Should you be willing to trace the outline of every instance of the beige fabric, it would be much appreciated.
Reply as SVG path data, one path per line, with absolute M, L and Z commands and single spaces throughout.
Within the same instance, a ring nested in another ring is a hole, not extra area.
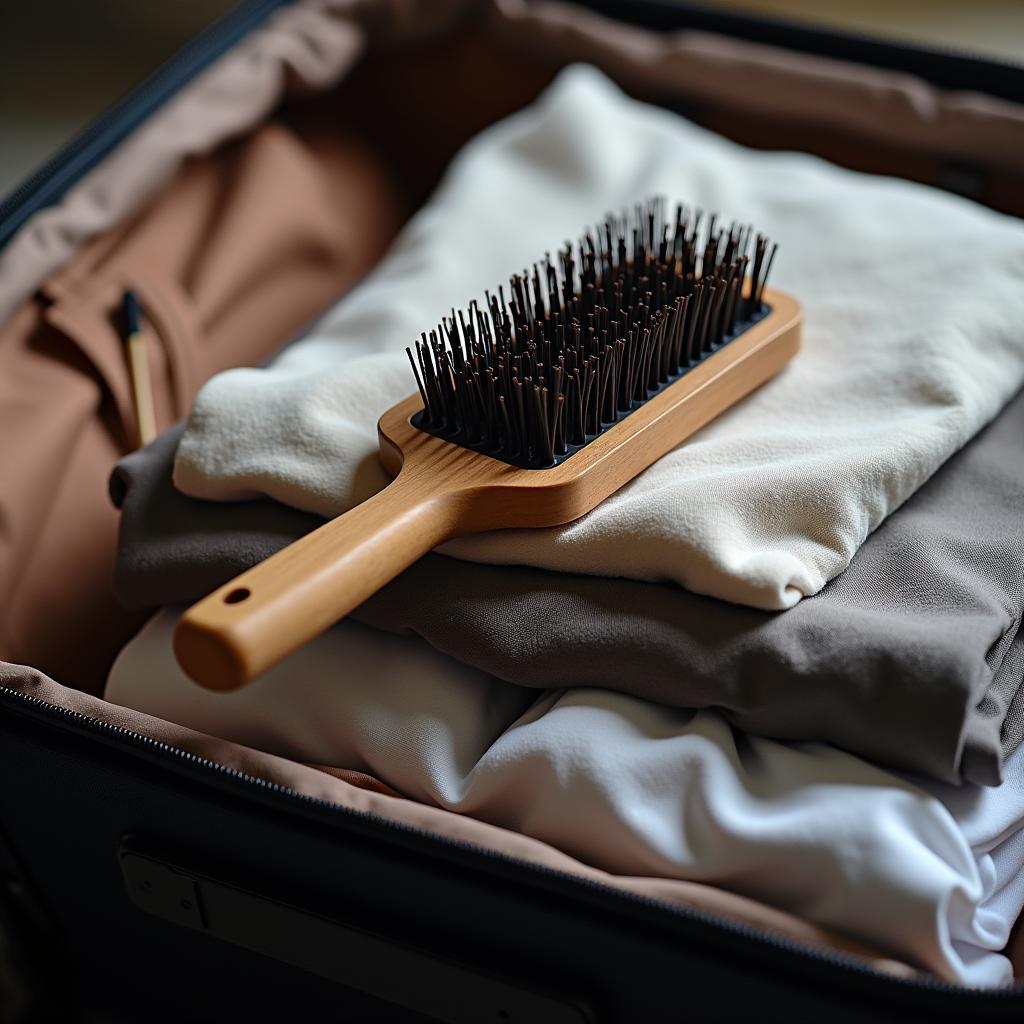
M 914 76 L 791 52 L 700 32 L 659 33 L 627 27 L 563 3 L 513 0 L 302 0 L 275 15 L 194 80 L 67 193 L 58 204 L 32 217 L 0 256 L 0 323 L 51 273 L 66 263 L 85 242 L 125 220 L 167 183 L 186 156 L 211 152 L 223 141 L 242 134 L 266 117 L 284 93 L 325 90 L 343 78 L 369 45 L 394 47 L 444 31 L 475 12 L 489 37 L 524 60 L 553 62 L 590 61 L 646 98 L 687 98 L 758 114 L 849 133 L 868 140 L 1024 171 L 1024 107 L 979 94 L 941 91 Z
M 911 967 L 881 956 L 858 943 L 741 896 L 698 883 L 664 879 L 618 876 L 590 867 L 544 843 L 458 814 L 388 794 L 378 781 L 360 773 L 329 772 L 203 734 L 101 700 L 63 686 L 33 669 L 0 662 L 0 684 L 44 701 L 138 733 L 244 773 L 353 811 L 377 816 L 459 842 L 499 852 L 516 859 L 614 887 L 630 893 L 722 917 L 819 949 L 824 948 L 869 961 L 872 967 L 893 975 L 913 976 Z
M 591 223 L 596 211 L 625 209 L 641 195 L 662 196 L 754 226 L 780 245 L 771 283 L 804 304 L 804 350 L 783 372 L 647 468 L 583 517 L 551 529 L 501 529 L 460 536 L 439 550 L 470 561 L 671 583 L 732 603 L 770 610 L 786 609 L 813 595 L 845 569 L 866 536 L 995 415 L 1024 382 L 1024 223 L 932 189 L 843 171 L 803 154 L 767 153 L 735 145 L 662 108 L 636 102 L 590 64 L 564 69 L 533 105 L 483 131 L 458 152 L 439 186 L 365 282 L 268 367 L 231 369 L 205 384 L 193 404 L 174 466 L 174 486 L 193 498 L 225 502 L 265 497 L 330 519 L 390 482 L 378 460 L 377 419 L 416 390 L 404 348 L 441 316 L 507 281 L 510 268 L 524 267 Z M 893 273 L 903 267 L 928 267 L 928 273 Z M 998 781 L 997 765 L 982 781 Z
M 207 160 L 189 163 L 148 210 L 82 252 L 0 329 L 0 653 L 0 658 L 32 663 L 69 683 L 99 691 L 113 655 L 133 629 L 133 618 L 117 608 L 110 588 L 118 517 L 107 496 L 107 477 L 116 460 L 135 445 L 134 418 L 118 310 L 126 286 L 139 293 L 145 313 L 144 335 L 151 366 L 158 426 L 162 429 L 186 413 L 199 386 L 218 370 L 261 360 L 360 277 L 375 262 L 396 230 L 404 211 L 379 161 L 361 144 L 339 133 L 324 141 L 304 140 L 273 122 Z

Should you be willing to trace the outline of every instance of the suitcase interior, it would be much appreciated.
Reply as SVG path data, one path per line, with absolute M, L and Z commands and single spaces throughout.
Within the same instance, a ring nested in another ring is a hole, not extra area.
M 1001 1019 L 1024 1009 L 1024 993 L 965 991 L 924 976 L 894 977 L 840 952 L 805 946 L 737 922 L 528 863 L 520 857 L 329 805 L 135 735 L 7 692 L 2 694 L 0 849 L 6 926 L 18 939 L 16 955 L 56 1019 L 74 1019 L 84 1006 L 100 1020 L 265 1019 L 325 1012 L 340 1020 L 574 1021 L 579 1020 L 734 1019 L 744 1012 L 793 1019 Z M 424 201 L 459 147 L 482 128 L 531 102 L 566 63 L 589 59 L 641 99 L 670 107 L 748 146 L 805 150 L 859 170 L 895 175 L 962 192 L 997 209 L 1024 215 L 1024 106 L 1012 101 L 1021 79 L 986 65 L 962 82 L 970 62 L 796 32 L 647 4 L 590 4 L 604 13 L 557 5 L 501 3 L 470 16 L 453 4 L 353 8 L 372 42 L 349 73 L 328 87 L 284 81 L 284 96 L 266 118 L 319 154 L 316 141 L 340 132 L 359 141 L 385 171 L 404 217 Z M 62 581 L 64 617 L 27 623 L 35 645 L 23 658 L 70 686 L 95 692 L 107 665 L 141 620 L 114 609 L 107 574 L 114 552 L 108 535 L 99 540 L 103 563 Z M 278 346 L 299 331 L 315 310 L 302 307 L 274 327 Z M 90 643 L 66 623 L 93 615 L 104 622 Z M 233 137 L 187 165 L 218 159 L 246 143 Z M 152 903 L 127 894 L 145 881 Z M 399 225 L 393 209 L 380 211 L 380 223 Z M 688 19 L 699 31 L 669 36 Z M 216 905 L 222 928 L 207 927 Z M 365 215 L 375 217 L 371 191 Z

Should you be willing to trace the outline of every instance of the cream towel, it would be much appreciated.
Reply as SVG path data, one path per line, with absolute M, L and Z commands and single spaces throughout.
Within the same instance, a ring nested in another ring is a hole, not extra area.
M 669 579 L 695 591 L 767 609 L 787 609 L 841 572 L 866 536 L 1000 409 L 1024 380 L 1024 225 L 961 199 L 904 182 L 855 174 L 807 156 L 747 151 L 666 111 L 629 100 L 595 69 L 577 66 L 565 71 L 536 105 L 480 134 L 455 160 L 437 194 L 409 225 L 376 272 L 268 369 L 238 369 L 219 375 L 200 392 L 178 453 L 174 481 L 183 492 L 202 499 L 231 500 L 266 495 L 307 511 L 336 516 L 387 483 L 376 457 L 375 423 L 381 412 L 416 389 L 402 349 L 455 306 L 463 306 L 610 211 L 657 193 L 755 225 L 780 243 L 772 282 L 799 297 L 806 307 L 805 350 L 783 374 L 666 456 L 586 517 L 560 529 L 490 533 L 454 541 L 442 550 L 465 559 L 650 580 Z

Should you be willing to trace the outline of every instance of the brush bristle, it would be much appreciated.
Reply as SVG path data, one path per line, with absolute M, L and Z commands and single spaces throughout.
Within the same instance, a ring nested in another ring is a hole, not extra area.
M 511 277 L 508 300 L 503 289 L 447 319 L 407 351 L 425 408 L 411 422 L 423 431 L 521 467 L 541 469 L 559 464 L 767 314 L 762 294 L 777 247 L 747 225 L 716 229 L 717 215 L 710 215 L 705 232 L 700 232 L 702 216 L 677 205 L 674 223 L 667 222 L 665 198 L 657 197 L 584 233 L 575 250 L 569 242 L 553 263 L 549 253 L 529 271 Z

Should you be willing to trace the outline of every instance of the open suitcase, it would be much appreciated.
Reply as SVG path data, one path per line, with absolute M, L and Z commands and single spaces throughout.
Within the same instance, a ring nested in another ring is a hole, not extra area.
M 629 885 L 542 854 L 531 840 L 488 845 L 497 829 L 463 827 L 446 811 L 390 816 L 372 791 L 272 759 L 123 714 L 95 698 L 111 658 L 142 621 L 116 608 L 109 590 L 117 521 L 104 492 L 109 467 L 132 446 L 126 376 L 113 315 L 126 284 L 142 295 L 160 336 L 149 338 L 161 428 L 183 415 L 200 383 L 223 367 L 261 361 L 372 267 L 403 219 L 424 199 L 455 150 L 477 130 L 531 101 L 561 66 L 580 59 L 596 64 L 636 96 L 674 109 L 746 145 L 806 150 L 860 170 L 901 176 L 960 192 L 997 209 L 1024 216 L 1024 69 L 655 2 L 545 3 L 256 0 L 242 5 L 63 151 L 0 207 L 0 360 L 32 349 L 31 376 L 0 381 L 2 485 L 46 495 L 47 518 L 0 523 L 0 566 L 5 574 L 0 659 L 34 665 L 65 686 L 0 687 L 0 911 L 22 987 L 40 1020 L 291 1020 L 537 1022 L 772 1019 L 1009 1021 L 1024 1012 L 1024 991 L 979 992 L 877 969 L 864 957 L 768 924 L 741 900 L 719 915 L 656 886 Z M 56 397 L 49 408 L 16 405 L 25 381 Z M 327 781 L 352 790 L 345 807 Z M 12 1002 L 0 1021 L 26 1019 Z

